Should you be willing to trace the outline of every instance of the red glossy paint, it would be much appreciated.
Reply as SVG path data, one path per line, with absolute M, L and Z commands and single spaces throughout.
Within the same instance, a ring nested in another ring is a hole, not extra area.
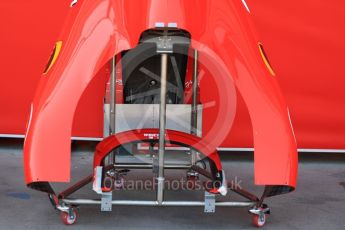
M 223 142 L 229 132 L 232 120 L 231 116 L 233 84 L 236 86 L 248 108 L 253 127 L 255 154 L 255 183 L 259 185 L 284 185 L 295 186 L 297 174 L 297 158 L 296 145 L 289 119 L 288 110 L 275 77 L 270 75 L 260 55 L 258 47 L 259 40 L 255 35 L 250 19 L 250 15 L 240 1 L 210 0 L 197 1 L 149 0 L 142 1 L 132 0 L 118 1 L 112 0 L 102 1 L 79 1 L 72 9 L 62 34 L 56 39 L 63 42 L 61 52 L 55 64 L 47 74 L 42 76 L 34 99 L 32 112 L 24 147 L 24 160 L 26 183 L 43 181 L 58 182 L 68 181 L 70 176 L 70 141 L 74 114 L 80 99 L 87 88 L 94 81 L 103 81 L 95 77 L 112 56 L 124 50 L 135 47 L 143 30 L 154 27 L 156 22 L 176 22 L 179 27 L 190 32 L 193 39 L 192 46 L 200 51 L 200 62 L 208 66 L 216 66 L 212 75 L 216 83 L 218 95 L 222 94 L 217 101 L 217 118 L 212 120 L 213 126 L 203 135 L 203 141 L 210 144 L 209 148 L 215 148 Z M 104 90 L 96 93 L 103 95 Z M 202 95 L 200 100 L 204 103 Z

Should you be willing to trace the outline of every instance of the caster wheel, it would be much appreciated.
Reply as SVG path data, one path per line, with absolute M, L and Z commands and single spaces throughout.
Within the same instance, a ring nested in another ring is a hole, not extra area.
M 111 192 L 114 188 L 115 180 L 111 177 L 106 177 L 104 181 L 104 186 L 103 184 L 102 191 L 105 192 Z
M 186 181 L 187 189 L 190 190 L 195 190 L 197 186 L 198 178 L 197 176 L 187 176 L 187 183 Z
M 124 188 L 125 182 L 125 181 L 124 177 L 120 176 L 117 180 L 114 181 L 114 188 L 118 190 Z
M 60 213 L 60 217 L 62 221 L 65 225 L 72 225 L 76 223 L 77 217 L 77 213 L 73 208 L 72 210 L 72 214 L 74 215 L 70 216 L 68 212 L 62 212 Z
M 263 213 L 259 215 L 255 214 L 252 215 L 252 223 L 254 226 L 259 228 L 264 226 L 266 223 L 266 214 Z

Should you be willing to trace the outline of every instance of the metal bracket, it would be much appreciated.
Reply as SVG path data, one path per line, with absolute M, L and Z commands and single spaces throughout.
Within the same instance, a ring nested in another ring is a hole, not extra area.
M 173 45 L 172 38 L 168 36 L 161 36 L 163 37 L 158 37 L 157 42 L 157 53 L 173 53 Z
M 152 171 L 154 175 L 158 175 L 159 169 L 159 161 L 157 155 L 152 155 L 152 162 L 153 166 L 152 167 Z
M 167 26 L 169 28 L 177 28 L 178 26 L 179 25 L 175 22 L 169 22 Z M 155 25 L 156 28 L 163 28 L 165 27 L 165 23 L 163 22 L 156 22 Z
M 62 205 L 58 205 L 57 204 L 56 209 L 62 212 L 64 212 L 69 213 L 70 211 L 70 207 L 69 207 L 64 204 L 60 204 Z
M 170 28 L 178 28 L 178 24 L 175 22 L 169 22 L 167 27 Z
M 265 204 L 263 204 L 261 208 L 254 207 L 248 211 L 250 212 L 250 213 L 261 216 L 265 214 L 270 214 L 270 208 Z
M 187 173 L 187 177 L 199 177 L 199 173 L 192 170 L 188 170 Z
M 101 204 L 101 211 L 103 212 L 107 212 L 112 211 L 112 192 L 108 192 L 106 193 L 102 193 Z
M 99 166 L 98 166 L 94 169 L 94 173 L 93 190 L 98 194 L 102 194 L 102 190 L 101 185 L 102 187 L 102 173 L 103 167 Z
M 160 54 L 170 54 L 174 52 L 173 48 L 175 44 L 183 45 L 182 44 L 190 45 L 190 38 L 179 36 L 173 36 L 169 35 L 169 30 L 174 30 L 177 25 L 176 23 L 169 23 L 169 27 L 165 27 L 165 23 L 156 23 L 156 27 L 164 32 L 162 36 L 151 38 L 144 41 L 142 42 L 145 43 L 155 44 L 157 48 L 157 53 Z
M 68 211 L 68 215 L 70 219 L 71 220 L 75 220 L 77 217 L 75 211 L 74 212 L 73 208 L 69 208 Z
M 214 213 L 215 211 L 216 203 L 215 198 L 215 194 L 209 193 L 210 192 L 205 192 L 205 201 L 204 212 L 207 213 Z

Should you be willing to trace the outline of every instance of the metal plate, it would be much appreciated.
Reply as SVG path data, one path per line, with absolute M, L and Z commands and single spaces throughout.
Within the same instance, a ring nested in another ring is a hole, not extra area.
M 116 104 L 116 133 L 135 129 L 152 128 L 159 128 L 159 104 Z M 190 133 L 191 129 L 191 105 L 179 104 L 168 104 L 166 111 L 167 118 L 166 127 L 168 129 L 180 131 Z M 197 132 L 198 136 L 201 136 L 202 124 L 202 105 L 198 105 L 198 128 Z M 109 129 L 109 124 L 109 120 L 105 120 L 105 131 Z M 105 117 L 110 117 L 107 116 L 108 110 L 105 106 Z
M 108 212 L 112 211 L 112 192 L 108 192 L 110 193 L 103 193 L 101 199 L 101 211 L 104 212 Z
M 205 201 L 204 212 L 207 213 L 214 213 L 215 211 L 216 203 L 215 198 L 215 194 L 209 193 L 210 192 L 205 192 Z

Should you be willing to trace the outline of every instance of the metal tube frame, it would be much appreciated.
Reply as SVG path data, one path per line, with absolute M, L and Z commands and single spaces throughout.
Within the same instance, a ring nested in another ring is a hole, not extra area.
M 114 135 L 116 132 L 116 122 L 115 118 L 116 114 L 116 56 L 114 56 L 111 61 L 111 67 L 112 69 L 110 81 L 110 135 Z M 108 165 L 109 164 L 115 164 L 115 158 L 116 160 L 115 152 L 111 152 L 107 158 Z
M 159 119 L 159 137 L 158 160 L 157 192 L 155 201 L 135 200 L 111 200 L 111 205 L 117 205 L 121 206 L 125 205 L 146 206 L 202 206 L 206 207 L 206 201 L 164 201 L 164 169 L 186 169 L 202 175 L 208 178 L 212 179 L 212 175 L 207 171 L 195 165 L 197 152 L 191 149 L 191 164 L 173 164 L 165 165 L 164 159 L 165 151 L 166 115 L 167 73 L 168 75 L 168 54 L 171 50 L 162 49 L 157 51 L 161 56 L 161 83 L 160 96 Z M 78 205 L 102 205 L 102 200 L 84 199 L 68 199 L 69 196 L 83 187 L 92 182 L 93 174 L 92 174 L 70 187 L 58 195 L 59 203 L 64 206 L 67 205 L 71 206 Z M 197 123 L 198 83 L 198 51 L 194 49 L 194 67 L 193 80 L 191 114 L 191 134 L 197 135 Z M 112 70 L 110 84 L 110 134 L 115 135 L 116 97 L 116 56 L 111 60 Z M 242 189 L 233 188 L 231 183 L 227 185 L 231 190 L 249 200 L 242 202 L 214 202 L 214 206 L 241 207 L 255 207 L 258 202 L 263 202 L 258 197 Z M 155 166 L 152 164 L 141 164 L 115 163 L 116 154 L 113 152 L 108 155 L 107 161 L 108 165 L 103 170 L 122 168 L 131 169 L 150 169 Z
M 58 195 L 59 203 L 72 206 L 77 205 L 101 205 L 103 201 L 92 199 L 75 199 L 67 198 L 72 194 L 88 184 L 92 182 L 93 174 L 91 175 L 73 185 Z M 201 206 L 205 206 L 205 201 L 162 201 L 160 204 L 159 200 L 154 201 L 132 200 L 112 200 L 111 203 L 112 205 L 125 206 L 166 206 L 191 206 L 196 207 Z M 234 192 L 247 199 L 249 201 L 237 202 L 231 202 L 225 201 L 219 202 L 215 201 L 215 206 L 232 207 L 255 207 L 262 202 L 262 197 L 260 200 L 258 197 L 243 189 L 234 187 L 232 182 L 228 183 L 228 188 Z M 144 169 L 149 169 L 148 164 L 122 164 L 123 168 L 138 169 L 142 167 Z M 212 178 L 212 175 L 207 171 L 197 166 L 193 166 L 189 168 L 196 171 L 207 178 Z M 176 165 L 166 165 L 164 166 L 167 170 L 171 166 L 171 169 L 175 169 Z M 108 170 L 115 167 L 115 165 L 109 165 L 103 170 Z M 177 169 L 181 169 L 187 167 L 183 165 L 178 165 Z
M 116 57 L 115 55 L 112 59 L 111 63 L 112 69 L 110 83 L 110 133 L 111 135 L 115 134 L 115 125 L 116 99 L 116 61 Z
M 80 181 L 75 184 L 59 194 L 58 195 L 60 202 L 66 205 L 97 205 L 102 204 L 102 200 L 86 199 L 69 199 L 68 197 L 83 187 L 92 182 L 93 174 L 92 174 Z M 161 204 L 158 200 L 154 201 L 126 200 L 112 200 L 112 205 L 123 205 L 154 206 L 205 206 L 205 201 L 162 201 Z M 264 194 L 261 199 L 255 195 L 241 188 L 237 188 L 232 182 L 228 183 L 228 188 L 234 192 L 247 199 L 249 201 L 239 202 L 215 202 L 215 206 L 242 207 L 255 207 L 259 204 L 263 202 Z M 150 169 L 153 165 L 145 164 L 120 164 L 116 165 L 111 165 L 107 166 L 104 170 L 108 170 L 120 167 L 134 169 Z M 207 178 L 212 179 L 212 175 L 206 170 L 194 165 L 192 165 L 189 169 L 193 170 L 206 177 Z M 182 169 L 187 168 L 187 165 L 179 165 L 164 165 L 164 168 L 169 169 Z
M 205 202 L 201 201 L 164 201 L 161 203 L 157 202 L 159 201 L 129 200 L 113 200 L 111 205 L 128 206 L 190 206 L 194 207 L 205 206 Z M 69 205 L 100 205 L 102 200 L 87 199 L 62 199 L 62 202 Z M 237 207 L 251 207 L 255 206 L 256 202 L 253 202 L 249 201 L 247 202 L 216 202 L 215 204 L 216 206 Z
M 198 59 L 199 55 L 197 50 L 195 48 L 194 53 L 193 72 L 193 77 L 192 92 L 192 96 L 191 115 L 191 134 L 193 135 L 197 135 L 197 117 L 198 113 L 197 109 L 198 99 Z M 191 161 L 192 165 L 195 165 L 196 163 L 197 154 L 195 150 L 191 149 Z
M 148 163 L 146 164 L 130 164 L 122 163 L 118 163 L 114 165 L 114 168 L 119 169 L 151 169 L 154 167 L 153 165 Z M 185 169 L 190 169 L 191 167 L 191 165 L 185 164 L 165 164 L 164 167 L 166 169 L 176 169 L 176 170 L 180 169 L 184 170 Z
M 160 97 L 159 120 L 159 145 L 158 162 L 157 193 L 157 201 L 160 206 L 163 202 L 164 196 L 164 166 L 165 144 L 165 139 L 166 117 L 166 100 L 167 88 L 168 54 L 166 53 L 162 53 L 161 56 L 161 82 Z

